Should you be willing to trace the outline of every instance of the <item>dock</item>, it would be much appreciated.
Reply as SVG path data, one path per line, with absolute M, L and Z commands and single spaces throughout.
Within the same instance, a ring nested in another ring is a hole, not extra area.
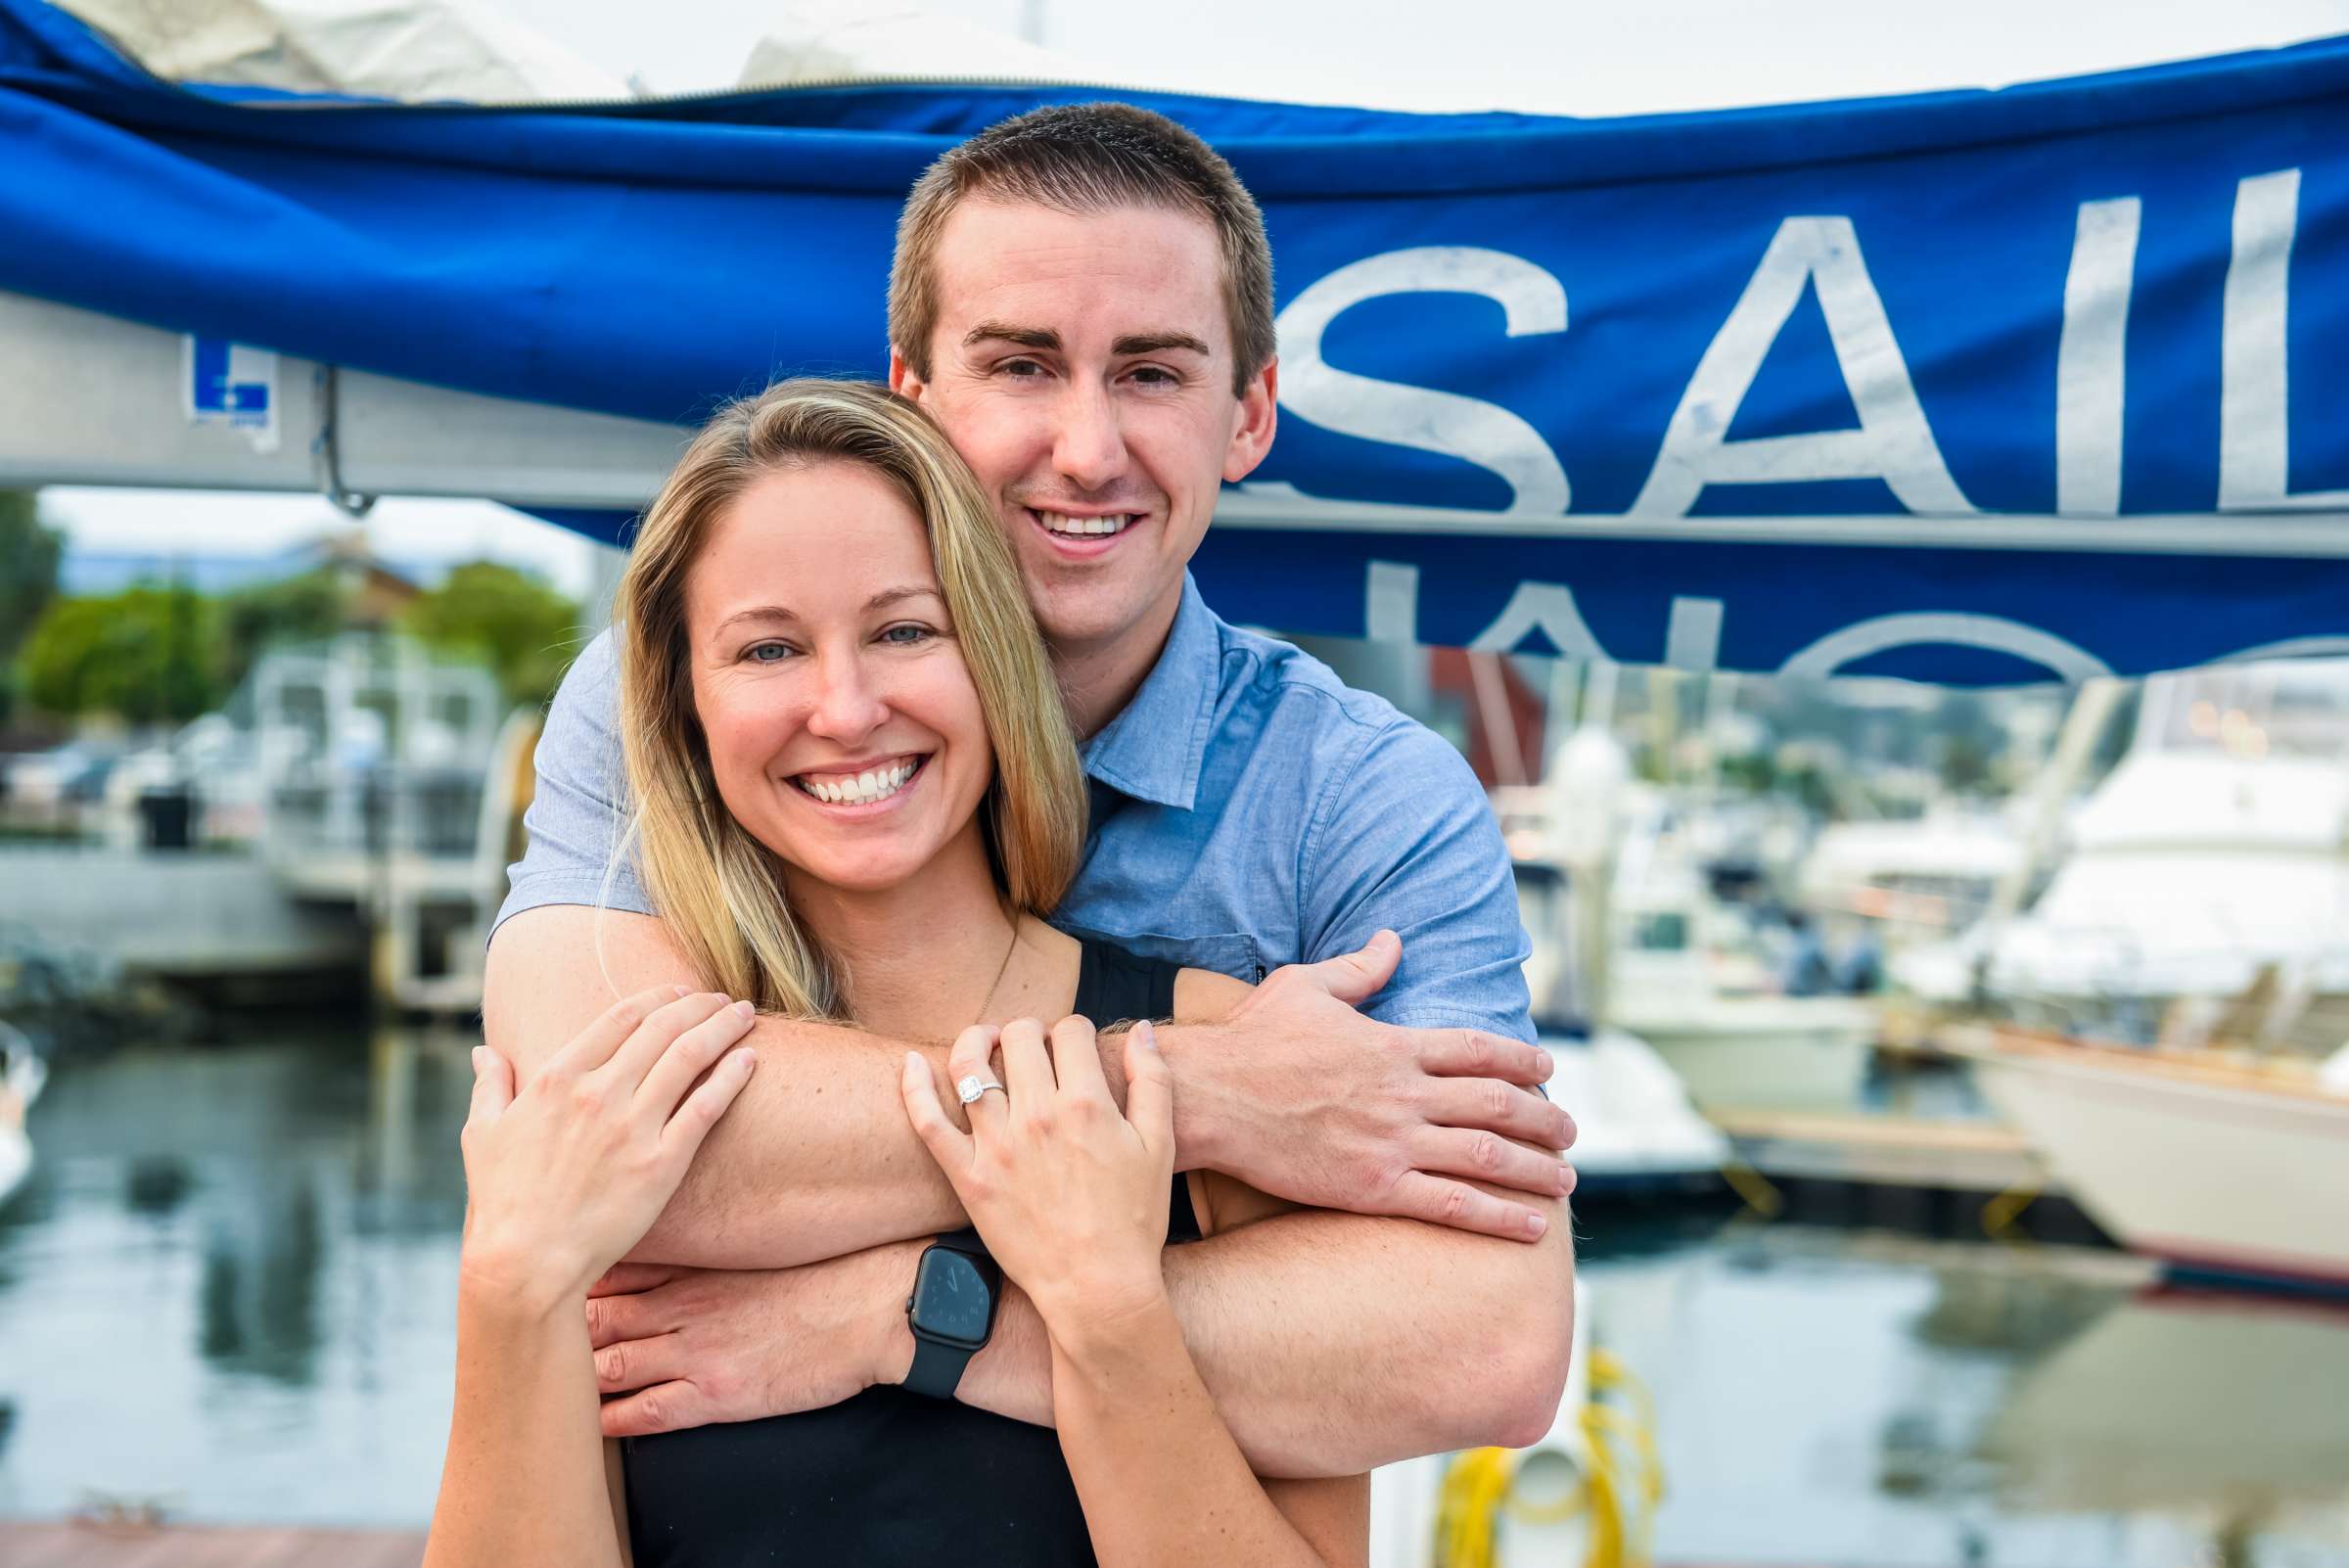
M 1710 1117 L 1728 1135 L 1739 1158 L 1765 1176 L 1993 1193 L 2020 1190 L 2052 1191 L 2054 1183 L 2018 1133 L 1994 1122 L 1858 1113 L 1721 1109 Z
M 339 905 L 318 904 L 288 886 L 259 853 L 162 852 L 107 846 L 13 844 L 0 848 L 0 887 L 37 892 L 37 904 L 27 901 L 12 911 L 18 920 L 36 921 L 43 944 L 60 951 L 103 954 L 111 966 L 172 979 L 231 977 L 258 984 L 289 975 L 324 971 L 364 973 L 367 936 L 348 899 Z
M 422 1556 L 426 1537 L 421 1533 L 178 1526 L 128 1531 L 79 1524 L 33 1524 L 0 1521 L 0 1560 L 13 1568 L 415 1568 Z
M 1733 1157 L 1722 1174 L 1729 1188 L 1763 1216 L 1806 1222 L 1875 1227 L 1941 1237 L 1981 1237 L 2111 1246 L 2110 1239 L 2074 1203 L 2018 1133 L 1995 1122 L 1881 1113 L 1715 1109 L 1710 1118 L 1729 1136 Z
M 139 1527 L 74 1522 L 0 1522 L 0 1560 L 16 1568 L 415 1568 L 422 1558 L 426 1537 L 420 1532 L 184 1526 Z

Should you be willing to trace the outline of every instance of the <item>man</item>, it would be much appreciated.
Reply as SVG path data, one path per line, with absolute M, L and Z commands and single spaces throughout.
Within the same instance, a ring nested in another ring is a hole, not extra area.
M 901 217 L 891 284 L 892 385 L 935 415 L 995 499 L 1083 743 L 1094 815 L 1085 867 L 1055 919 L 1140 951 L 1262 983 L 1228 1022 L 1160 1032 L 1175 1080 L 1180 1159 L 1322 1212 L 1282 1215 L 1168 1253 L 1169 1287 L 1208 1384 L 1260 1474 L 1329 1477 L 1453 1446 L 1534 1441 L 1554 1415 L 1571 1329 L 1569 1121 L 1532 1089 L 1549 1070 L 1531 1038 L 1512 880 L 1495 821 L 1456 752 L 1291 647 L 1226 626 L 1202 604 L 1185 571 L 1224 484 L 1247 476 L 1273 438 L 1276 389 L 1268 246 L 1255 205 L 1221 159 L 1169 120 L 1122 105 L 1044 110 L 996 126 L 944 156 L 915 187 Z M 905 1374 L 913 1347 L 904 1313 L 919 1251 L 965 1219 L 905 1120 L 895 1084 L 906 1043 L 766 1018 L 755 1031 L 762 1068 L 702 1153 L 677 1199 L 590 1313 L 616 1436 L 814 1408 Z M 696 984 L 613 848 L 623 829 L 610 638 L 583 653 L 548 718 L 528 851 L 490 948 L 485 1029 L 525 1076 L 611 999 L 667 981 Z M 1049 1361 L 1039 1321 L 1008 1286 L 991 1340 L 963 1372 L 955 1397 L 1006 1415 L 1050 1421 Z

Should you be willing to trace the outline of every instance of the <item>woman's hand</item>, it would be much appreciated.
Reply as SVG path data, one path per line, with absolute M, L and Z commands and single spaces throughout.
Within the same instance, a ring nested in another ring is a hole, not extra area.
M 466 1284 L 543 1309 L 585 1295 L 588 1285 L 643 1236 L 675 1191 L 698 1146 L 749 1079 L 757 1057 L 750 1048 L 727 1050 L 751 1027 L 752 1004 L 666 986 L 622 1000 L 569 1041 L 517 1095 L 511 1064 L 486 1045 L 475 1050 L 476 1085 L 461 1139 L 469 1197 L 461 1258 Z
M 1035 1303 L 1056 1338 L 1146 1309 L 1165 1299 L 1161 1256 L 1167 1234 L 1174 1150 L 1171 1076 L 1147 1023 L 1135 1026 L 1125 1041 L 1128 1110 L 1122 1115 L 1103 1078 L 1092 1025 L 1071 1016 L 1052 1027 L 1048 1054 L 1044 1028 L 1033 1018 L 964 1030 L 948 1055 L 949 1082 L 975 1075 L 992 1082 L 990 1054 L 1000 1038 L 1004 1092 L 989 1091 L 967 1107 L 972 1130 L 964 1134 L 945 1114 L 928 1059 L 909 1052 L 900 1082 L 909 1121 L 944 1173 L 996 1262 Z

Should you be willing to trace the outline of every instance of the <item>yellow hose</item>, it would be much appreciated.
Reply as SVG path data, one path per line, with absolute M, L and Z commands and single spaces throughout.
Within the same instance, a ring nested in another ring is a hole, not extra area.
M 1463 1452 L 1448 1467 L 1440 1493 L 1434 1557 L 1435 1568 L 1499 1568 L 1498 1528 L 1502 1515 L 1532 1526 L 1556 1525 L 1585 1514 L 1589 1520 L 1583 1568 L 1635 1568 L 1649 1562 L 1654 1516 L 1665 1490 L 1651 1398 L 1630 1369 L 1613 1353 L 1594 1347 L 1589 1353 L 1590 1398 L 1576 1417 L 1588 1444 L 1589 1463 L 1578 1489 L 1556 1504 L 1535 1505 L 1513 1495 L 1521 1453 L 1494 1446 Z M 1622 1482 L 1631 1468 L 1635 1513 L 1627 1514 Z
M 1499 1507 L 1512 1479 L 1513 1463 L 1510 1451 L 1491 1447 L 1467 1451 L 1456 1456 L 1446 1472 L 1440 1496 L 1434 1561 L 1442 1568 L 1497 1568 L 1497 1559 L 1495 1528 Z
M 2025 1243 L 2031 1240 L 2028 1234 L 2013 1228 L 2020 1216 L 2044 1191 L 2037 1181 L 2028 1181 L 2000 1193 L 1986 1203 L 1981 1213 L 1981 1224 L 1986 1237 L 1993 1240 Z
M 1784 1195 L 1761 1172 L 1749 1164 L 1733 1158 L 1722 1164 L 1721 1174 L 1727 1183 L 1753 1213 L 1765 1221 L 1775 1219 L 1785 1207 Z

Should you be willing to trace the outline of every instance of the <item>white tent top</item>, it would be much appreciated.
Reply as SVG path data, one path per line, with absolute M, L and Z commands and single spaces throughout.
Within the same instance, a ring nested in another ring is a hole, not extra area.
M 476 0 L 56 0 L 60 7 L 102 31 L 147 69 L 169 80 L 381 97 L 405 102 L 456 100 L 488 103 L 625 98 L 628 83 L 539 32 Z
M 1424 0 L 1197 0 L 1174 14 L 1032 0 L 666 0 L 658 7 L 614 0 L 55 0 L 165 79 L 378 96 L 397 101 L 557 102 L 869 78 L 943 77 L 1104 83 L 1247 97 L 1434 111 L 1497 108 L 1546 114 L 1622 115 L 2005 84 L 2280 44 L 2349 27 L 2349 5 L 2337 0 L 2241 0 L 2228 7 L 2094 0 L 2050 11 L 2040 0 L 1979 0 L 1960 17 L 1934 18 L 1856 0 L 1777 0 L 1766 7 L 1717 0 L 1654 0 L 1635 8 L 1561 6 L 1535 0 L 1450 0 L 1437 29 Z

